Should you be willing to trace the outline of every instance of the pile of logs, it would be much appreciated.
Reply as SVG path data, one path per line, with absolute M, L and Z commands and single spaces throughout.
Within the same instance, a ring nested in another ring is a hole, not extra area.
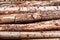
M 60 0 L 0 0 L 0 38 L 3 39 L 15 39 L 30 40 L 60 40 Z

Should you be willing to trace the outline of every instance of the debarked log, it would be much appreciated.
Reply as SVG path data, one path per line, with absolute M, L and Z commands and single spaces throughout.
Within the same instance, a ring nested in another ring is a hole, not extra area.
M 26 38 L 24 39 L 29 38 L 60 38 L 60 31 L 48 31 L 36 32 L 10 32 L 2 31 L 4 32 L 0 31 L 0 38 L 9 39 L 15 38 L 13 39 L 22 38 Z
M 18 2 L 25 1 L 49 1 L 47 0 L 0 0 L 0 2 L 10 2 L 8 1 L 13 2 L 15 2 L 20 1 Z M 55 1 L 57 0 L 52 0 Z M 58 0 L 58 1 L 59 1 L 60 0 Z
M 22 3 L 21 1 L 21 6 L 59 6 L 60 5 L 60 1 L 55 1 L 49 0 L 51 1 L 26 1 Z M 16 4 L 16 2 L 12 2 L 12 4 Z M 19 2 L 18 1 L 18 3 L 19 3 Z
M 56 11 L 56 10 L 60 11 L 60 6 L 32 6 L 22 7 L 18 7 L 12 6 L 14 7 L 0 7 L 0 14 L 8 14 L 21 13 L 27 13 L 28 12 L 33 13 L 39 11 Z M 10 6 L 10 5 L 9 4 L 9 6 Z
M 12 1 L 8 0 L 9 1 L 5 0 L 7 1 L 1 1 L 0 4 L 20 4 L 24 6 L 34 6 L 39 5 L 37 6 L 42 5 L 40 6 L 47 5 L 52 5 L 50 6 L 54 5 L 52 6 L 57 5 L 55 6 L 60 5 L 60 0 L 53 0 L 45 1 L 47 0 L 40 1 L 42 0 L 38 1 L 37 0 L 35 1 L 18 1 L 20 0 L 16 1 Z
M 23 40 L 60 40 L 60 38 L 47 38 L 49 39 L 45 38 L 43 39 L 20 39 Z
M 60 20 L 52 20 L 50 21 L 40 22 L 27 24 L 0 24 L 0 31 L 41 31 L 46 30 L 44 31 L 49 30 L 57 30 L 55 29 L 60 30 Z
M 38 5 L 43 6 L 47 6 L 45 5 L 49 6 L 47 5 L 52 6 L 57 5 L 55 6 L 60 5 L 60 1 L 25 1 L 19 2 L 21 1 L 13 2 L 9 2 L 11 1 L 7 2 L 0 2 L 0 4 L 21 4 L 23 6 L 40 6 Z
M 35 13 L 20 13 L 10 14 L 4 15 L 0 15 L 0 23 L 26 23 L 39 21 L 52 19 L 59 19 L 60 17 L 60 11 L 40 11 L 42 12 L 39 11 Z

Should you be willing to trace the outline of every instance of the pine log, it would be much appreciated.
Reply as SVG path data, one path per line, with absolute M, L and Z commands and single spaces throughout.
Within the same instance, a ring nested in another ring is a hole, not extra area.
M 20 39 L 23 40 L 60 40 L 60 38 L 47 38 L 49 39 L 45 38 L 47 39 Z
M 12 6 L 14 7 L 0 7 L 0 14 L 8 14 L 21 13 L 28 13 L 26 12 L 30 13 L 28 12 L 33 13 L 40 11 L 42 12 L 45 11 L 54 11 L 54 12 L 58 10 L 59 12 L 60 10 L 60 6 L 34 6 L 30 7 L 32 6 L 22 7 L 18 7 Z
M 19 39 L 23 38 L 27 39 L 25 38 L 34 38 L 32 39 L 37 38 L 60 38 L 60 31 L 48 31 L 36 32 L 8 32 L 4 31 L 6 32 L 2 31 L 4 32 L 0 31 L 0 38 L 9 39 L 15 38 L 14 39 L 20 38 Z
M 44 31 L 49 30 L 57 30 L 55 29 L 60 30 L 60 20 L 50 20 L 52 21 L 47 21 L 34 23 L 24 24 L 0 24 L 0 31 L 41 31 L 46 30 Z
M 0 15 L 0 23 L 26 23 L 39 21 L 46 20 L 55 19 L 59 19 L 60 17 L 60 11 L 40 11 L 42 12 L 39 11 L 35 13 L 20 13 L 10 14 L 4 15 Z
M 9 5 L 14 4 L 20 4 L 20 6 L 56 6 L 60 5 L 60 0 L 57 0 L 53 1 L 55 0 L 45 1 L 21 1 L 17 0 L 19 1 L 1 1 L 0 4 L 11 4 Z

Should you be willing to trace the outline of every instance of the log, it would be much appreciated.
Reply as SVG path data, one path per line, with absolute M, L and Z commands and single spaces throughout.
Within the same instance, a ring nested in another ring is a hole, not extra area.
M 49 1 L 47 0 L 0 0 L 0 2 L 5 2 L 3 1 L 7 2 L 12 1 L 10 2 L 22 1 Z M 59 1 L 60 0 L 58 0 L 58 1 Z
M 50 20 L 52 21 L 47 21 L 34 23 L 24 24 L 0 24 L 0 31 L 41 31 L 46 30 L 44 31 L 49 30 L 60 30 L 60 20 Z
M 22 13 L 18 14 L 20 13 L 10 14 L 4 15 L 0 15 L 0 23 L 26 23 L 39 21 L 46 20 L 55 19 L 59 19 L 60 17 L 60 11 L 47 11 L 39 12 L 39 11 L 35 13 Z M 8 21 L 8 19 L 9 19 L 9 20 Z
M 0 31 L 0 38 L 9 39 L 15 38 L 14 39 L 20 38 L 19 39 L 23 38 L 27 39 L 25 38 L 29 39 L 28 38 L 30 39 L 31 38 L 35 39 L 34 38 L 38 39 L 36 38 L 60 38 L 60 31 L 48 31 L 36 32 L 10 32 L 4 31 Z
M 44 39 L 20 39 L 23 40 L 60 40 L 60 38 L 52 38 L 46 39 L 48 38 Z
M 39 10 L 38 12 L 32 13 L 20 13 L 10 14 L 4 15 L 0 15 L 0 23 L 25 23 L 34 22 L 46 20 L 57 19 L 59 19 L 60 17 L 60 11 L 42 11 L 40 12 Z
M 38 11 L 43 11 L 41 12 L 46 11 L 58 11 L 56 10 L 60 11 L 60 6 L 31 6 L 33 7 L 29 6 L 30 7 L 26 6 L 28 7 L 0 7 L 0 14 L 8 14 L 21 13 L 28 13 L 26 12 L 30 13 L 28 12 L 33 13 L 34 13 Z
M 60 1 L 54 1 L 50 0 L 52 1 L 26 1 L 20 4 L 23 6 L 59 6 L 60 5 Z M 12 2 L 12 4 L 15 4 L 17 2 Z M 19 2 L 18 1 L 18 3 L 19 3 Z
M 7 2 L 12 1 L 10 2 L 22 1 L 60 1 L 60 0 L 0 0 L 0 2 L 5 2 L 3 1 Z
M 60 0 L 55 1 L 57 0 L 53 1 L 54 0 L 46 1 L 21 1 L 17 0 L 19 1 L 4 1 L 0 2 L 0 4 L 11 4 L 9 5 L 14 4 L 20 4 L 20 6 L 59 6 L 60 4 Z

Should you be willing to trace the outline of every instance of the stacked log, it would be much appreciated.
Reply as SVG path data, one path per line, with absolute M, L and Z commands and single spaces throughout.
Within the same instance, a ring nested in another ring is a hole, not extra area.
M 1 32 L 0 30 L 0 36 L 1 34 L 0 38 L 6 38 L 4 39 L 12 38 L 16 39 L 17 38 L 28 38 L 26 39 L 31 38 L 60 38 L 60 31 L 48 31 L 36 32 L 7 32 L 5 31 Z
M 0 14 L 4 14 L 2 13 L 7 14 L 11 13 L 9 14 L 21 13 L 28 13 L 26 12 L 30 13 L 34 13 L 38 12 L 41 13 L 39 12 L 50 11 L 58 11 L 56 10 L 60 11 L 60 6 L 34 6 L 30 7 L 32 6 L 22 7 L 18 7 L 12 6 L 14 7 L 0 7 Z
M 13 30 L 18 31 L 41 31 L 46 30 L 44 31 L 51 30 L 60 30 L 60 20 L 53 20 L 51 21 L 47 21 L 34 23 L 24 24 L 0 24 L 0 31 L 15 31 Z
M 46 9 L 44 9 L 42 8 L 42 9 L 40 9 L 41 11 L 36 10 L 36 12 L 25 12 L 25 13 L 18 13 L 16 12 L 16 13 L 4 13 L 4 14 L 3 13 L 0 14 L 0 23 L 22 23 L 25 22 L 25 23 L 28 23 L 28 22 L 42 21 L 43 20 L 59 19 L 60 18 L 60 7 L 58 9 L 56 7 L 54 9 L 52 9 L 53 7 L 51 6 L 51 8 L 50 9 L 48 9 L 49 7 L 46 8 Z M 22 10 L 23 11 L 24 9 Z M 21 17 L 23 17 L 21 18 Z M 42 9 L 43 9 L 43 10 Z M 56 10 L 55 9 L 56 9 Z M 26 11 L 26 10 L 25 11 Z M 34 11 L 34 10 L 33 10 Z M 8 20 L 9 19 L 9 20 Z
M 29 40 L 30 39 L 31 40 L 32 39 L 36 40 L 34 39 L 47 40 L 56 40 L 54 39 L 59 40 L 60 40 L 60 0 L 0 0 L 0 6 L 1 4 L 0 9 L 0 38 L 3 39 L 20 39 L 24 40 L 25 39 Z

